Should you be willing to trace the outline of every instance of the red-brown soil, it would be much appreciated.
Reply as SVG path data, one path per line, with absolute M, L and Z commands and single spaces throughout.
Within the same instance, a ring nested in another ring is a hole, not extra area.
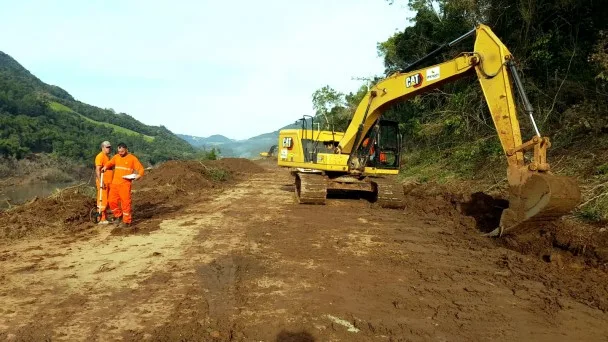
M 111 227 L 93 227 L 78 234 L 59 234 L 43 237 L 26 236 L 0 245 L 0 339 L 5 340 L 253 341 L 506 341 L 539 340 L 543 341 L 604 340 L 608 333 L 608 274 L 600 257 L 560 245 L 579 233 L 562 236 L 546 228 L 532 245 L 545 248 L 521 248 L 524 244 L 481 236 L 496 218 L 494 211 L 502 202 L 483 195 L 463 196 L 436 185 L 407 187 L 408 205 L 405 210 L 381 209 L 365 200 L 330 198 L 325 206 L 295 205 L 289 172 L 273 168 L 213 183 L 215 188 L 202 186 L 212 178 L 198 178 L 184 170 L 200 170 L 192 164 L 153 177 L 155 169 L 147 175 L 156 188 L 142 180 L 133 195 L 148 199 L 155 210 L 144 220 L 142 202 L 136 207 L 137 226 L 144 227 L 151 221 L 157 221 L 155 231 L 115 234 Z M 605 232 L 592 226 L 595 249 L 601 248 Z M 173 172 L 191 180 L 179 185 L 163 178 Z M 200 189 L 186 184 L 202 184 Z

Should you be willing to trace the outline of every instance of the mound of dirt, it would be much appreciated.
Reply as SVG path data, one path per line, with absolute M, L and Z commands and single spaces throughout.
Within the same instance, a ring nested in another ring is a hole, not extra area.
M 608 229 L 578 222 L 570 218 L 567 218 L 548 224 L 539 227 L 539 229 L 524 233 L 505 237 L 499 241 L 505 247 L 525 254 L 538 256 L 547 262 L 555 261 L 555 257 L 559 255 L 560 261 L 574 257 L 582 257 L 586 264 L 590 266 L 604 268 L 608 269 Z
M 264 172 L 264 168 L 247 159 L 239 158 L 223 158 L 225 159 L 198 162 L 200 161 L 168 161 L 162 164 L 157 168 L 151 170 L 138 182 L 134 183 L 134 189 L 158 188 L 169 185 L 184 191 L 190 191 L 216 187 L 217 183 L 226 181 L 231 179 L 230 175 L 235 174 L 248 174 Z
M 466 195 L 455 193 L 448 187 L 444 185 L 433 183 L 420 184 L 414 183 L 404 184 L 406 210 L 413 214 L 420 216 L 437 220 L 447 220 L 460 223 L 468 227 L 474 227 L 474 220 L 468 218 L 459 211 L 460 204 L 466 202 Z
M 586 225 L 571 218 L 564 218 L 551 224 L 544 224 L 523 233 L 495 238 L 484 237 L 481 233 L 489 231 L 498 226 L 502 210 L 509 204 L 505 199 L 478 192 L 468 195 L 446 185 L 432 184 L 410 184 L 404 186 L 407 202 L 406 208 L 417 217 L 425 218 L 435 222 L 444 222 L 454 227 L 454 235 L 474 248 L 504 248 L 505 252 L 501 260 L 496 261 L 497 265 L 511 276 L 496 279 L 515 289 L 524 281 L 534 280 L 544 284 L 549 288 L 554 288 L 563 293 L 567 293 L 576 301 L 608 312 L 608 288 L 605 284 L 608 276 L 608 227 Z M 546 309 L 552 312 L 561 309 L 561 303 L 546 303 Z
M 158 167 L 147 172 L 142 179 L 134 184 L 134 189 L 159 188 L 169 185 L 173 186 L 184 191 L 189 190 L 197 190 L 214 186 L 208 167 L 197 161 L 167 161 Z
M 140 232 L 146 233 L 158 229 L 161 221 L 171 217 L 179 210 L 187 206 L 200 201 L 214 191 L 220 191 L 224 183 L 229 182 L 232 178 L 229 172 L 223 169 L 211 166 L 199 161 L 168 161 L 147 172 L 141 180 L 134 183 L 133 188 L 133 222 Z
M 464 229 L 460 232 L 472 238 L 491 231 L 499 225 L 502 212 L 509 204 L 507 200 L 500 196 L 492 196 L 482 192 L 464 193 L 447 185 L 432 183 L 425 184 L 404 184 L 404 189 L 406 196 L 406 209 L 419 216 L 438 221 L 449 221 Z M 548 223 L 539 223 L 535 228 L 525 232 L 512 235 L 508 235 L 498 239 L 491 239 L 495 245 L 507 248 L 528 255 L 534 255 L 550 263 L 555 255 L 566 253 L 565 258 L 582 257 L 584 262 L 590 266 L 608 268 L 608 227 L 597 227 L 582 223 L 570 218 Z
M 231 172 L 257 172 L 262 168 L 245 160 L 232 159 L 205 164 L 197 161 L 169 161 L 147 172 L 141 180 L 133 183 L 133 222 L 139 231 L 147 232 L 157 229 L 162 220 L 168 218 L 180 209 L 204 199 L 213 191 L 221 190 L 222 184 L 232 179 Z M 63 233 L 70 233 L 94 226 L 89 217 L 90 210 L 95 206 L 95 197 L 90 193 L 86 195 L 76 189 L 62 191 L 54 196 L 33 200 L 28 203 L 0 213 L 0 239 L 17 239 L 30 236 L 42 237 Z
M 266 170 L 264 168 L 252 161 L 247 159 L 241 158 L 222 158 L 222 159 L 210 161 L 206 161 L 205 164 L 214 167 L 226 170 L 232 173 L 250 174 L 263 172 Z
M 0 212 L 0 239 L 16 239 L 28 236 L 47 236 L 62 232 L 73 232 L 81 230 L 92 225 L 89 220 L 89 211 L 95 204 L 95 199 L 88 195 L 81 193 L 78 188 L 74 189 L 64 190 L 52 196 L 45 198 L 36 198 L 25 204 L 6 211 Z

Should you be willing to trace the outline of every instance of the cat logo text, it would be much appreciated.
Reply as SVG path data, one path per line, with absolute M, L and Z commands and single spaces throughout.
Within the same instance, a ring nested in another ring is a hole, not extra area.
M 412 75 L 407 77 L 405 81 L 406 88 L 414 87 L 415 88 L 419 87 L 422 83 L 423 79 L 423 77 L 421 73 L 417 73 L 419 74 Z

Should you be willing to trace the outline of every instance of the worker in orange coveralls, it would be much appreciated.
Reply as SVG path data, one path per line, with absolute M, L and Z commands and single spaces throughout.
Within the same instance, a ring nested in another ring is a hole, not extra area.
M 369 153 L 371 161 L 372 160 L 374 159 L 375 153 L 374 145 L 371 145 Z M 365 138 L 362 144 L 362 145 L 365 149 L 369 145 L 370 139 L 368 136 L 367 138 Z
M 101 213 L 99 224 L 108 224 L 106 213 L 106 207 L 107 209 L 110 187 L 113 176 L 113 171 L 109 170 L 105 171 L 103 177 L 103 184 L 100 184 L 101 174 L 101 169 L 110 161 L 111 145 L 109 141 L 105 141 L 101 143 L 101 151 L 95 158 L 96 184 L 98 190 L 97 195 L 98 207 Z
M 109 204 L 112 211 L 118 227 L 130 227 L 132 222 L 131 199 L 131 191 L 132 181 L 140 179 L 144 174 L 144 168 L 136 156 L 128 152 L 128 148 L 124 142 L 117 145 L 119 153 L 111 159 L 102 170 L 114 167 L 114 176 L 111 185 L 109 196 Z M 121 205 L 117 204 L 120 200 Z

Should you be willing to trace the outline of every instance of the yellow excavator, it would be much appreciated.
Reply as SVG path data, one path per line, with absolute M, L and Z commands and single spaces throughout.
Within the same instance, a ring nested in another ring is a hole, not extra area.
M 499 227 L 489 235 L 500 235 L 514 232 L 531 222 L 550 221 L 570 212 L 580 201 L 580 190 L 574 179 L 552 174 L 545 154 L 551 144 L 549 138 L 541 136 L 534 121 L 533 109 L 526 95 L 511 53 L 489 27 L 480 24 L 471 31 L 451 42 L 444 45 L 400 71 L 379 82 L 368 91 L 356 110 L 345 133 L 314 129 L 314 117 L 304 118 L 301 129 L 288 129 L 280 131 L 278 142 L 280 150 L 277 159 L 279 166 L 290 168 L 295 180 L 295 193 L 299 203 L 324 204 L 328 189 L 368 191 L 382 207 L 401 208 L 405 207 L 403 189 L 396 179 L 400 166 L 401 137 L 397 123 L 381 119 L 383 113 L 393 102 L 409 99 L 449 82 L 471 75 L 477 75 L 507 160 L 507 179 L 509 186 L 509 208 L 503 211 Z M 432 66 L 414 70 L 427 59 L 475 34 L 474 51 L 461 53 L 451 60 Z M 517 117 L 513 88 L 516 90 L 536 134 L 529 140 L 523 143 Z M 525 152 L 532 152 L 533 157 L 530 162 L 524 158 Z
M 259 155 L 260 157 L 267 158 L 271 158 L 276 156 L 277 145 L 272 145 L 267 152 L 260 152 Z

